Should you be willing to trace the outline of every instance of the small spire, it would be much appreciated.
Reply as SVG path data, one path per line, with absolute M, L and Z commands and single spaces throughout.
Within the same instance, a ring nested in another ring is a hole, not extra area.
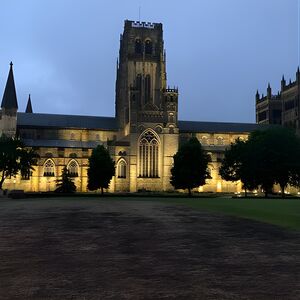
M 270 100 L 272 96 L 272 92 L 271 87 L 269 82 L 268 85 L 267 92 L 267 96 Z
M 299 65 L 297 69 L 297 74 L 299 74 L 300 72 Z
M 31 101 L 31 95 L 29 94 L 28 100 L 26 108 L 25 113 L 33 113 Z
M 10 62 L 10 68 L 6 84 L 2 100 L 1 107 L 1 108 L 10 109 L 18 109 L 18 105 L 17 100 L 15 85 L 13 71 L 13 64 L 14 63 Z
M 282 81 L 285 81 L 285 78 L 283 74 L 282 77 Z
M 257 88 L 256 97 L 257 102 L 260 98 L 260 95 L 258 90 Z

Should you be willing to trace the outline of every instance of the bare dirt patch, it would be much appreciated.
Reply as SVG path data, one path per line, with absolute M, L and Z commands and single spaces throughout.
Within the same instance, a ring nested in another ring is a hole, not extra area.
M 33 200 L 0 200 L 0 299 L 172 299 L 300 299 L 300 234 L 274 226 L 242 219 L 195 211 L 191 209 L 152 201 L 144 201 L 81 199 L 37 199 Z

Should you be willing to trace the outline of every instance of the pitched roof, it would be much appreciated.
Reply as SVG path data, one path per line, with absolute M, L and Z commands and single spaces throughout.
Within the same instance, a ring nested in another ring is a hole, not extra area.
M 32 127 L 55 128 L 74 128 L 87 129 L 110 130 L 114 131 L 117 130 L 117 123 L 115 117 L 100 117 L 92 116 L 70 115 L 51 114 L 35 113 L 30 114 L 28 113 L 23 113 L 19 112 L 17 115 L 17 126 L 22 127 Z
M 26 108 L 25 113 L 33 113 L 33 111 L 31 101 L 31 97 L 29 93 L 29 96 Z
M 116 118 L 112 117 L 85 116 L 79 115 L 62 115 L 58 114 L 28 113 L 24 113 L 18 112 L 17 125 L 20 127 L 32 127 L 55 128 L 68 128 L 108 130 L 116 131 L 118 129 Z M 255 130 L 268 128 L 271 125 L 265 125 L 250 123 L 237 123 L 215 122 L 182 121 L 178 121 L 178 124 L 180 132 L 200 132 L 211 133 L 215 132 L 224 133 L 230 132 L 235 133 L 251 132 Z
M 229 132 L 234 133 L 251 132 L 260 129 L 265 129 L 269 126 L 268 125 L 264 125 L 251 123 L 236 123 L 214 122 L 208 122 L 188 121 L 178 121 L 178 125 L 180 132 L 199 132 L 212 133 L 214 132 L 225 133 Z
M 14 81 L 13 70 L 12 65 L 13 67 L 12 61 L 10 64 L 10 68 L 4 92 L 1 105 L 1 108 L 10 109 L 15 108 L 13 109 L 18 109 L 18 105 L 17 100 L 15 85 Z
M 47 147 L 52 148 L 50 147 L 61 148 L 83 148 L 90 149 L 94 148 L 98 145 L 104 144 L 102 143 L 104 142 L 96 141 L 85 141 L 65 140 L 60 139 L 52 140 L 48 140 L 40 139 L 42 140 L 34 139 L 22 139 L 22 140 L 26 146 L 31 147 Z

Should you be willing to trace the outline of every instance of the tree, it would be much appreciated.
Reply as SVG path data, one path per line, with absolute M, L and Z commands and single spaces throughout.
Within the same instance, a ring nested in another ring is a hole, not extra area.
M 268 194 L 272 189 L 274 184 L 279 184 L 283 198 L 285 190 L 288 184 L 292 185 L 296 184 L 295 180 L 300 172 L 300 162 L 298 158 L 300 151 L 300 141 L 294 130 L 282 127 L 276 127 L 263 131 L 258 131 L 254 132 L 250 135 L 249 142 L 255 149 L 257 160 L 256 171 L 256 175 L 261 186 L 265 192 L 266 198 Z
M 245 192 L 245 196 L 247 196 L 247 190 L 252 190 L 258 187 L 258 183 L 254 174 L 256 162 L 255 152 L 251 150 L 248 142 L 242 141 L 238 138 L 235 143 L 231 144 L 230 148 L 225 150 L 224 158 L 220 167 L 219 172 L 221 178 L 227 181 L 241 181 Z
M 238 140 L 229 149 L 225 151 L 225 157 L 219 172 L 223 179 L 234 181 L 241 180 L 245 189 L 251 190 L 260 186 L 264 191 L 266 198 L 272 190 L 274 184 L 279 184 L 281 188 L 282 197 L 284 197 L 284 191 L 288 184 L 293 185 L 299 185 L 300 171 L 300 162 L 298 157 L 300 150 L 300 141 L 295 132 L 290 129 L 282 127 L 274 127 L 266 130 L 256 131 L 251 133 L 247 142 L 242 142 Z
M 56 192 L 67 193 L 72 193 L 76 191 L 76 187 L 72 179 L 66 166 L 65 166 L 62 171 L 61 179 L 56 180 L 57 184 Z
M 88 189 L 92 191 L 101 188 L 101 193 L 103 196 L 103 189 L 109 187 L 110 180 L 115 174 L 115 163 L 112 159 L 107 149 L 103 145 L 99 145 L 94 149 L 93 149 L 91 157 L 89 158 L 88 179 Z
M 2 189 L 5 179 L 12 176 L 16 176 L 19 171 L 21 171 L 22 175 L 25 175 L 29 178 L 34 165 L 36 165 L 38 155 L 32 149 L 28 150 L 20 140 L 16 138 L 8 137 L 3 134 L 0 138 L 0 189 Z
M 35 167 L 32 167 L 37 165 L 37 161 L 39 157 L 39 156 L 31 147 L 30 149 L 22 148 L 20 151 L 20 169 L 21 177 L 24 179 L 29 179 L 34 168 Z
M 205 153 L 200 143 L 197 138 L 191 138 L 188 142 L 179 147 L 178 152 L 173 156 L 174 164 L 171 170 L 171 178 L 170 183 L 177 189 L 188 189 L 189 196 L 191 196 L 191 190 L 196 187 L 200 186 L 205 185 L 207 179 L 211 178 L 208 169 L 208 164 L 211 160 L 210 156 Z

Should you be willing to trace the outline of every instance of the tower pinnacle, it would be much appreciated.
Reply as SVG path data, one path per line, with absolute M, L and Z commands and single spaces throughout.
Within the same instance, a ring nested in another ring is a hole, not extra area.
M 13 71 L 13 64 L 14 63 L 10 62 L 10 68 L 4 92 L 1 105 L 1 108 L 8 109 L 18 109 L 17 97 L 16 94 L 14 78 Z
M 33 113 L 31 101 L 31 95 L 29 94 L 28 100 L 26 108 L 25 113 Z

